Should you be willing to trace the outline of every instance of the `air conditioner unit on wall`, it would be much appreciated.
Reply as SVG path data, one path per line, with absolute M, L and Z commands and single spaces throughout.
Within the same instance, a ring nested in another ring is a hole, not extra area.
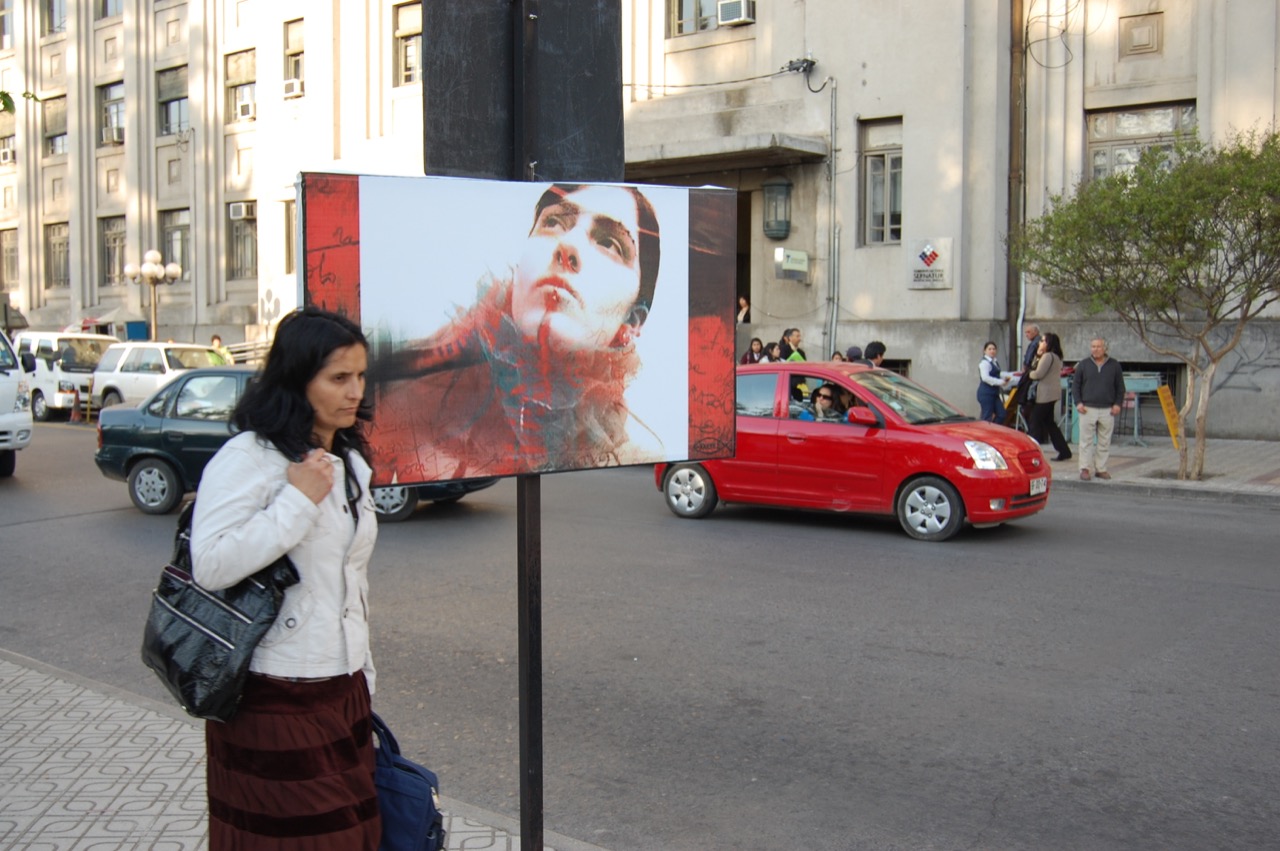
M 236 119 L 239 121 L 256 119 L 256 103 L 253 101 L 241 101 L 236 104 Z
M 9 148 L 0 148 L 0 164 L 12 164 L 17 162 L 16 152 L 15 149 Z
M 283 91 L 285 99 L 301 97 L 304 93 L 303 80 L 292 78 L 284 80 L 283 85 Z
M 737 26 L 756 23 L 756 4 L 755 0 L 718 0 L 717 13 L 719 26 Z
M 101 139 L 103 144 L 122 144 L 124 141 L 124 129 L 121 127 L 104 127 L 101 132 Z
M 229 205 L 229 218 L 232 220 L 251 220 L 256 219 L 256 203 L 251 201 L 234 202 Z

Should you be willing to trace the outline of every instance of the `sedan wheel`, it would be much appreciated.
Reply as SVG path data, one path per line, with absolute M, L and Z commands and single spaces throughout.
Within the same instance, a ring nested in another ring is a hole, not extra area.
M 145 513 L 152 514 L 167 514 L 175 508 L 183 496 L 183 491 L 179 478 L 171 465 L 160 459 L 149 458 L 141 461 L 133 467 L 129 474 L 128 483 L 130 496 L 136 507 Z
M 417 489 L 412 487 L 394 486 L 374 488 L 372 494 L 375 507 L 380 522 L 398 522 L 404 520 L 412 514 L 418 502 Z
M 31 401 L 31 410 L 33 419 L 38 422 L 44 422 L 48 421 L 50 415 L 50 411 L 46 400 L 42 392 L 37 390 L 32 394 Z
M 911 482 L 901 491 L 897 503 L 897 516 L 902 527 L 908 534 L 917 539 L 934 542 L 943 541 L 953 536 L 961 527 L 964 517 L 964 504 L 955 488 L 943 479 L 935 477 L 922 477 Z
M 704 468 L 696 464 L 680 464 L 671 468 L 665 476 L 663 490 L 668 508 L 679 517 L 693 519 L 704 517 L 716 507 L 718 500 L 714 484 Z

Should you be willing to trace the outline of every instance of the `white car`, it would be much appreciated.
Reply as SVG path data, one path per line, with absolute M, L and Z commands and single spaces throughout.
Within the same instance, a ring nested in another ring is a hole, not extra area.
M 29 444 L 32 436 L 33 424 L 30 407 L 30 396 L 29 373 L 34 370 L 33 358 L 29 355 L 20 359 L 14 351 L 5 335 L 0 330 L 0 478 L 12 477 L 16 466 L 16 452 Z
M 31 406 L 33 418 L 40 422 L 47 421 L 54 412 L 70 412 L 78 403 L 83 406 L 89 402 L 89 382 L 104 351 L 120 341 L 114 336 L 77 332 L 52 332 L 23 330 L 14 336 L 13 343 L 20 357 L 28 353 L 34 355 L 36 360 L 36 371 L 31 380 Z
M 134 341 L 114 344 L 105 351 L 94 373 L 92 395 L 95 406 L 102 408 L 123 404 L 137 405 L 179 374 L 190 369 L 225 365 L 225 359 L 212 347 L 195 344 Z

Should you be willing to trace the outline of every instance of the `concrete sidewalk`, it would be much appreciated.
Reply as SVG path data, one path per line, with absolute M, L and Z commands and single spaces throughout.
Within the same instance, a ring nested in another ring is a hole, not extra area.
M 207 850 L 204 738 L 203 723 L 173 708 L 0 649 L 0 847 L 9 851 L 132 851 L 136 849 Z M 442 799 L 449 849 L 513 851 L 521 846 L 519 822 L 446 798 Z M 602 851 L 599 847 L 545 832 L 544 847 L 558 851 Z
M 1078 445 L 1072 444 L 1073 459 L 1062 462 L 1051 462 L 1054 475 L 1051 490 L 1086 490 L 1096 494 L 1100 489 L 1129 494 L 1280 506 L 1280 441 L 1209 440 L 1206 451 L 1205 477 L 1199 482 L 1176 480 L 1180 456 L 1168 437 L 1145 436 L 1146 445 L 1136 444 L 1130 435 L 1117 435 L 1113 439 L 1108 467 L 1112 480 L 1080 480 Z M 1053 457 L 1053 449 L 1045 445 L 1046 457 Z

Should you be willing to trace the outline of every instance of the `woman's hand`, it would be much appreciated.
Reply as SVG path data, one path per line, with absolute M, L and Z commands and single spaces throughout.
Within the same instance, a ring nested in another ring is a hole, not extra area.
M 287 471 L 287 481 L 299 490 L 316 504 L 320 504 L 330 491 L 333 485 L 333 466 L 328 462 L 325 451 L 317 448 L 308 453 L 301 462 L 291 463 Z

